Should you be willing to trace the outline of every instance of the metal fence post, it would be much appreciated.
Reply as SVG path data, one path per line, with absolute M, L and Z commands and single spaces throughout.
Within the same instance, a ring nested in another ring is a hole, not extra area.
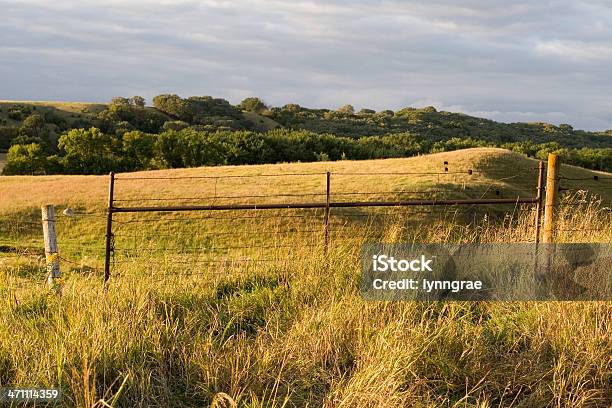
M 544 163 L 541 161 L 539 161 L 538 168 L 538 173 L 537 196 L 535 219 L 535 242 L 537 245 L 540 241 L 541 217 L 542 204 L 543 198 L 543 193 L 544 171 Z
M 44 239 L 45 253 L 47 272 L 47 282 L 50 289 L 55 290 L 57 294 L 61 294 L 61 285 L 58 283 L 61 276 L 60 272 L 59 253 L 56 234 L 55 223 L 55 211 L 53 205 L 46 205 L 41 207 L 43 232 Z
M 108 205 L 107 214 L 106 234 L 105 241 L 105 252 L 104 275 L 104 286 L 106 286 L 110 277 L 110 272 L 111 252 L 113 251 L 112 244 L 112 227 L 114 204 L 114 186 L 115 176 L 112 171 L 109 175 Z

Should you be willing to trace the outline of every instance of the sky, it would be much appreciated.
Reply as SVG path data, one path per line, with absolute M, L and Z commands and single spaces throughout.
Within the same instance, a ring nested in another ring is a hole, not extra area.
M 508 122 L 534 122 L 567 123 L 579 129 L 594 130 L 612 129 L 612 2 L 605 0 L 582 1 L 550 0 L 377 1 L 349 0 L 304 1 L 262 0 L 143 0 L 81 1 L 0 0 L 0 99 L 104 102 L 115 96 L 142 95 L 149 101 L 157 94 L 210 95 L 237 103 L 247 96 L 257 96 L 273 107 L 295 102 L 306 107 L 335 108 L 345 104 L 378 110 L 428 106 Z

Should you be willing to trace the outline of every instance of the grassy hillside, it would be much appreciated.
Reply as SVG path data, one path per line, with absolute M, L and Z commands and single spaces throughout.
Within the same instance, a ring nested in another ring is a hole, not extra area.
M 11 118 L 10 111 L 20 107 L 25 107 L 24 112 L 31 113 L 40 113 L 38 114 L 52 113 L 57 115 L 70 122 L 80 119 L 90 119 L 107 108 L 105 104 L 78 102 L 28 101 L 0 101 L 0 121 L 3 120 L 8 124 L 17 126 L 27 117 L 27 113 L 18 119 Z
M 0 122 L 14 126 L 20 126 L 26 115 L 21 119 L 12 119 L 9 114 L 12 108 L 25 107 L 25 112 L 42 114 L 51 113 L 56 114 L 69 122 L 75 122 L 79 119 L 84 120 L 94 120 L 97 115 L 108 108 L 108 104 L 97 103 L 79 102 L 43 101 L 18 101 L 0 100 Z M 243 112 L 244 119 L 252 123 L 254 129 L 265 131 L 274 129 L 280 127 L 278 123 L 271 119 L 252 112 Z M 147 108 L 151 111 L 155 108 Z M 168 117 L 168 120 L 172 119 Z
M 242 112 L 245 119 L 253 124 L 253 128 L 263 132 L 272 130 L 283 127 L 280 124 L 270 118 L 251 112 Z
M 532 242 L 533 220 L 529 208 L 397 208 L 362 211 L 332 210 L 330 249 L 325 257 L 322 245 L 322 211 L 302 210 L 115 215 L 115 261 L 108 293 L 101 290 L 101 273 L 107 177 L 101 176 L 0 177 L 0 278 L 5 305 L 0 311 L 0 379 L 5 383 L 62 386 L 65 406 L 93 406 L 100 398 L 112 406 L 223 406 L 221 400 L 234 399 L 240 407 L 531 407 L 602 407 L 611 405 L 612 357 L 612 307 L 606 302 L 369 302 L 359 296 L 359 248 L 363 242 Z M 506 150 L 486 148 L 459 151 L 402 159 L 180 169 L 117 175 L 116 196 L 119 205 L 195 203 L 323 201 L 325 171 L 332 171 L 333 201 L 409 197 L 509 197 L 534 193 L 536 161 Z M 572 202 L 561 208 L 559 242 L 612 242 L 611 175 L 564 165 L 562 182 Z M 64 289 L 61 299 L 49 295 L 44 286 L 44 266 L 40 261 L 40 205 L 49 203 L 74 209 L 75 216 L 57 215 Z M 213 178 L 121 180 L 142 177 L 197 177 L 231 176 L 222 180 Z M 577 190 L 588 188 L 602 203 Z M 244 176 L 282 174 L 286 176 L 250 178 Z M 251 261 L 274 258 L 272 263 Z M 147 197 L 160 201 L 138 201 Z
M 42 115 L 49 114 L 55 115 L 67 121 L 69 125 L 77 125 L 82 121 L 95 122 L 96 116 L 108 108 L 108 104 L 97 103 L 79 102 L 43 101 L 18 101 L 0 100 L 0 124 L 18 127 L 22 124 L 23 120 L 32 113 L 37 113 Z M 251 112 L 242 112 L 245 121 L 249 122 L 254 130 L 268 131 L 282 126 L 270 118 Z M 11 117 L 11 111 L 22 111 L 23 113 L 19 118 Z M 154 108 L 148 106 L 147 110 L 163 114 Z M 167 120 L 172 120 L 172 118 L 165 115 Z
M 450 175 L 410 176 L 374 175 L 332 176 L 332 191 L 373 192 L 365 198 L 380 196 L 376 192 L 428 189 L 435 190 L 448 185 L 458 193 L 452 196 L 479 197 L 482 189 L 490 186 L 489 197 L 499 190 L 509 198 L 517 193 L 531 195 L 535 186 L 537 161 L 503 149 L 491 148 L 475 148 L 402 159 L 273 164 L 268 165 L 226 166 L 136 172 L 122 175 L 126 177 L 161 177 L 228 176 L 293 173 L 319 173 L 298 182 L 294 178 L 286 177 L 254 184 L 252 179 L 232 179 L 217 183 L 216 194 L 220 196 L 231 194 L 242 195 L 285 193 L 294 194 L 325 193 L 323 172 L 330 171 L 334 173 L 376 173 L 395 172 L 418 173 L 423 172 L 444 173 L 444 168 L 448 167 Z M 0 185 L 5 193 L 0 198 L 0 213 L 9 213 L 36 207 L 51 202 L 61 206 L 81 206 L 100 209 L 106 202 L 108 176 L 14 176 L 0 178 Z M 157 194 L 169 197 L 186 197 L 214 195 L 216 186 L 207 180 L 186 180 L 175 182 L 160 180 L 144 180 L 139 182 L 118 183 L 117 194 L 122 198 L 150 197 Z M 562 183 L 569 188 L 587 187 L 607 200 L 612 200 L 612 192 L 603 182 L 589 181 L 595 175 L 606 177 L 607 173 L 591 171 L 577 167 L 564 165 L 563 174 L 569 178 L 590 179 L 586 180 L 567 180 Z M 451 173 L 473 168 L 473 175 Z M 275 199 L 291 200 L 290 196 Z M 305 195 L 301 199 L 312 200 Z

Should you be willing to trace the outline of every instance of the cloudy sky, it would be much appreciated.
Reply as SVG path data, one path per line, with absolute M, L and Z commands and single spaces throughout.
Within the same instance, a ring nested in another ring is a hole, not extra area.
M 24 1 L 0 0 L 0 99 L 35 100 L 106 101 L 114 96 L 142 95 L 149 99 L 156 94 L 213 95 L 237 102 L 248 96 L 259 96 L 275 107 L 291 102 L 306 106 L 335 108 L 343 104 L 378 109 L 433 105 L 442 110 L 458 111 L 502 121 L 542 121 L 571 124 L 578 129 L 612 129 L 612 4 L 607 0 L 594 1 L 556 0 L 373 1 L 353 0 L 202 0 Z

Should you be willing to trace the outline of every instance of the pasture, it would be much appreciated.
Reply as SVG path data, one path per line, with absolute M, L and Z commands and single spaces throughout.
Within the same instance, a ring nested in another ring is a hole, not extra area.
M 612 306 L 604 302 L 370 302 L 359 297 L 359 246 L 365 242 L 533 242 L 533 213 L 529 206 L 424 208 L 357 211 L 332 210 L 329 251 L 323 251 L 321 210 L 254 211 L 181 214 L 173 213 L 121 214 L 116 217 L 115 257 L 108 291 L 102 291 L 102 274 L 107 176 L 0 177 L 0 288 L 4 305 L 0 312 L 0 383 L 60 386 L 64 394 L 62 406 L 167 407 L 201 406 L 282 407 L 604 407 L 612 405 Z M 164 170 L 117 175 L 116 198 L 123 205 L 318 201 L 325 192 L 325 171 L 331 171 L 332 196 L 337 200 L 432 196 L 463 198 L 524 196 L 534 194 L 537 162 L 502 149 L 482 148 L 403 159 L 285 164 Z M 612 175 L 563 165 L 564 206 L 560 208 L 558 242 L 612 242 Z M 62 267 L 63 295 L 58 298 L 46 290 L 40 227 L 40 206 L 49 203 L 75 211 L 73 216 L 58 215 L 58 237 Z

